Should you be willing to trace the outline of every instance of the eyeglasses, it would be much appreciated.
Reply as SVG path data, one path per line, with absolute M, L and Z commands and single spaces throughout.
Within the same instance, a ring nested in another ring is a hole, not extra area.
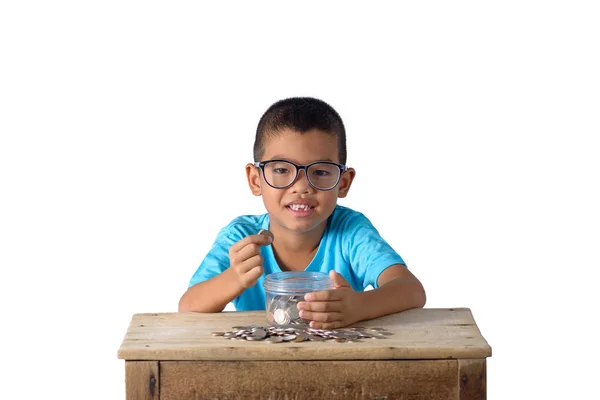
M 269 161 L 255 162 L 254 166 L 261 169 L 266 183 L 273 188 L 282 189 L 289 187 L 295 182 L 300 170 L 304 170 L 305 174 L 310 185 L 316 189 L 324 191 L 333 189 L 339 182 L 342 173 L 348 169 L 346 165 L 325 161 L 316 162 L 305 165 L 298 165 L 289 161 L 283 160 L 267 160 Z

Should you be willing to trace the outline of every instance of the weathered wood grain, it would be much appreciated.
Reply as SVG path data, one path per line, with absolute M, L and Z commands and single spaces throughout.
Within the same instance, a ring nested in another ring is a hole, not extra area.
M 118 352 L 118 358 L 128 360 L 328 360 L 423 359 L 436 359 L 483 358 L 491 356 L 491 348 L 482 336 L 469 309 L 457 308 L 453 309 L 415 309 L 355 324 L 363 326 L 384 327 L 395 334 L 384 340 L 365 340 L 361 343 L 343 344 L 328 342 L 311 342 L 271 344 L 255 341 L 233 341 L 211 335 L 211 331 L 226 331 L 237 325 L 266 325 L 265 312 L 181 313 L 135 314 Z
M 159 385 L 159 363 L 156 361 L 126 361 L 125 365 L 126 375 L 126 400 L 158 400 L 160 388 Z
M 485 400 L 487 391 L 486 382 L 486 359 L 462 359 L 458 360 L 460 395 L 460 400 Z
M 217 361 L 161 362 L 161 400 L 214 399 L 329 399 L 385 399 L 438 400 L 458 399 L 459 386 L 457 381 L 458 369 L 457 360 L 414 360 L 410 361 Z

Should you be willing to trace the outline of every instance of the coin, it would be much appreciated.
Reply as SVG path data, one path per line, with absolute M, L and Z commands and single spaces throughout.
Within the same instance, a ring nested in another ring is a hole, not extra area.
M 293 341 L 296 342 L 300 342 L 307 341 L 308 339 L 308 335 L 302 334 L 303 333 L 298 333 Z
M 260 235 L 264 235 L 272 237 L 270 238 L 273 239 L 274 239 L 274 236 L 272 232 L 268 230 L 264 229 L 261 229 L 259 232 Z
M 288 342 L 292 341 L 297 338 L 295 334 L 285 334 L 287 335 L 280 336 L 283 341 Z
M 267 306 L 267 321 L 276 325 L 304 325 L 308 326 L 310 322 L 300 317 L 297 305 L 303 298 L 304 294 L 299 294 L 297 295 L 276 295 L 269 299 Z M 275 319 L 275 313 L 278 313 L 279 319 Z M 277 310 L 283 310 L 284 316 Z
M 299 317 L 299 311 L 297 307 L 297 305 L 291 305 L 288 309 L 288 313 L 290 320 L 297 320 Z
M 281 308 L 277 308 L 273 314 L 274 318 L 274 321 L 278 324 L 283 325 L 288 323 L 289 319 L 285 312 L 285 310 Z
M 369 331 L 357 331 L 349 328 L 345 329 L 326 330 L 307 327 L 296 327 L 256 326 L 253 325 L 249 326 L 239 326 L 233 327 L 231 331 L 223 332 L 210 332 L 214 336 L 220 336 L 226 339 L 240 341 L 263 341 L 269 343 L 292 342 L 297 343 L 307 341 L 319 342 L 332 341 L 339 343 L 361 343 L 363 339 L 369 338 L 374 339 L 385 339 L 394 333 L 386 331 L 382 328 L 378 329 L 369 329 Z
M 248 335 L 247 336 L 246 338 L 249 340 L 260 340 L 264 339 L 267 335 L 267 333 L 265 330 L 261 329 L 256 329 L 255 331 Z

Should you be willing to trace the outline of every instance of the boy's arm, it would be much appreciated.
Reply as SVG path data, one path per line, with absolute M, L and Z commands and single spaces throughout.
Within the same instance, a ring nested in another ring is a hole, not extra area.
M 368 291 L 356 293 L 361 299 L 362 309 L 359 313 L 359 320 L 366 320 L 402 311 L 413 308 L 423 308 L 426 302 L 426 293 L 420 281 L 407 269 L 405 265 L 397 264 L 389 267 L 382 272 L 377 280 L 378 288 Z
M 198 283 L 188 288 L 179 301 L 179 312 L 190 312 L 190 311 L 211 313 L 212 312 L 221 312 L 226 306 L 230 302 L 244 291 L 244 288 L 239 285 L 231 269 L 228 268 L 222 273 L 206 281 Z
M 221 312 L 228 303 L 240 295 L 245 289 L 255 285 L 264 271 L 262 266 L 263 260 L 260 254 L 260 247 L 272 243 L 273 237 L 268 235 L 260 234 L 246 236 L 230 247 L 228 260 L 230 264 L 228 268 L 218 275 L 189 287 L 179 301 L 179 312 L 186 312 L 192 311 L 199 312 Z
M 316 329 L 334 329 L 344 327 L 359 321 L 366 320 L 406 310 L 412 308 L 420 308 L 424 306 L 426 301 L 425 291 L 416 277 L 402 264 L 394 264 L 383 271 L 380 275 L 377 282 L 379 287 L 370 291 L 356 292 L 340 273 L 329 271 L 336 289 L 310 293 L 305 296 L 305 301 L 298 303 L 301 317 L 311 320 L 310 327 Z

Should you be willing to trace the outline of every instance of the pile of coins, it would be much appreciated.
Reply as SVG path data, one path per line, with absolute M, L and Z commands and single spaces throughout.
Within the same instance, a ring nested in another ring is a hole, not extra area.
M 225 332 L 212 332 L 212 336 L 220 336 L 226 339 L 235 340 L 262 341 L 269 343 L 292 342 L 315 341 L 315 342 L 332 341 L 338 343 L 353 343 L 362 342 L 363 339 L 384 339 L 393 334 L 383 328 L 372 327 L 368 328 L 364 327 L 355 327 L 344 329 L 329 330 L 306 328 L 307 329 L 256 326 L 234 326 L 231 331 Z
M 267 308 L 267 319 L 269 324 L 284 325 L 308 325 L 309 321 L 304 319 L 299 316 L 299 311 L 296 305 L 304 299 L 304 295 L 276 295 L 269 300 Z

